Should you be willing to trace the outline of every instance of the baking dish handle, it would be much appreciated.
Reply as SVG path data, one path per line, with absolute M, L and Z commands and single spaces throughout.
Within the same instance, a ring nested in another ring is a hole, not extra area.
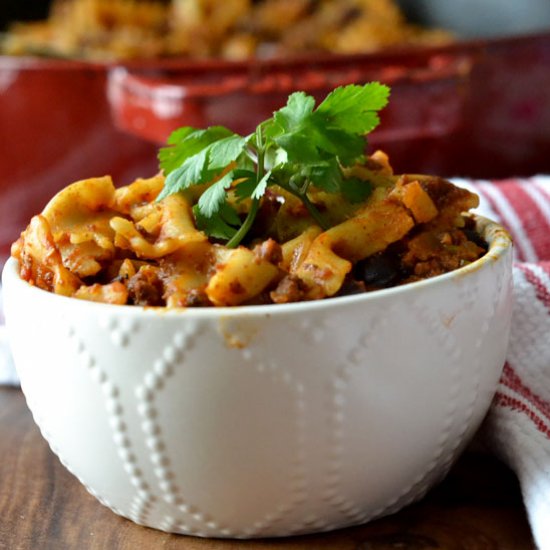
M 157 143 L 163 143 L 171 131 L 181 126 L 205 127 L 216 124 L 227 126 L 237 132 L 247 134 L 260 122 L 286 103 L 287 96 L 294 91 L 302 90 L 321 99 L 335 87 L 351 83 L 363 83 L 377 80 L 392 87 L 392 98 L 389 105 L 382 113 L 382 124 L 372 137 L 378 143 L 449 135 L 456 129 L 462 119 L 473 58 L 469 53 L 431 54 L 424 63 L 413 65 L 401 62 L 364 64 L 360 60 L 327 66 L 272 68 L 268 71 L 248 70 L 218 75 L 215 81 L 209 73 L 185 75 L 185 71 L 171 75 L 153 76 L 121 67 L 114 67 L 108 74 L 108 96 L 115 125 L 121 130 Z

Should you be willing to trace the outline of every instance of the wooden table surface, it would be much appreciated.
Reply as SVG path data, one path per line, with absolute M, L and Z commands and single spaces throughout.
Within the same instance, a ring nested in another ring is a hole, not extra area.
M 13 550 L 116 550 L 135 550 L 156 548 L 197 550 L 272 549 L 295 550 L 374 550 L 397 549 L 525 550 L 534 548 L 516 480 L 513 474 L 496 460 L 486 455 L 467 453 L 456 465 L 446 480 L 422 501 L 394 515 L 366 525 L 320 535 L 253 541 L 225 541 L 172 535 L 139 526 L 116 515 L 98 503 L 61 464 L 49 449 L 33 422 L 19 389 L 0 388 L 0 549 Z

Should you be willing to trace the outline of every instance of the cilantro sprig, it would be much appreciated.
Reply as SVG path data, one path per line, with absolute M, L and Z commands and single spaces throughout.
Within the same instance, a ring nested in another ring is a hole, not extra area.
M 372 190 L 367 182 L 344 176 L 344 169 L 364 160 L 366 135 L 379 124 L 378 112 L 387 104 L 390 90 L 387 86 L 374 82 L 363 85 L 350 85 L 336 88 L 315 108 L 315 99 L 301 91 L 289 96 L 287 104 L 258 126 L 253 134 L 243 137 L 224 127 L 215 126 L 205 129 L 181 128 L 172 133 L 168 140 L 168 146 L 159 151 L 160 166 L 166 175 L 165 186 L 158 199 L 198 186 L 206 186 L 193 208 L 197 227 L 213 238 L 227 240 L 227 247 L 237 247 L 252 227 L 262 199 L 268 187 L 276 185 L 299 198 L 317 224 L 326 229 L 326 223 L 310 197 L 311 190 L 315 189 L 331 193 L 340 193 L 351 202 L 362 202 Z M 236 206 L 244 201 L 250 201 L 244 222 L 239 215 Z

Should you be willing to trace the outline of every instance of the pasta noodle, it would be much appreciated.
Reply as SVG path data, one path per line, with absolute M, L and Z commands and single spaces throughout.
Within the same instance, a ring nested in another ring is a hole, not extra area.
M 117 190 L 109 177 L 78 181 L 59 192 L 39 215 L 35 216 L 12 248 L 12 255 L 19 260 L 22 278 L 43 289 L 74 298 L 116 304 L 172 307 L 235 306 L 243 304 L 281 303 L 326 298 L 352 292 L 364 292 L 396 284 L 403 284 L 440 274 L 475 260 L 485 252 L 484 243 L 475 235 L 471 221 L 461 213 L 478 205 L 477 196 L 440 178 L 426 176 L 394 175 L 385 155 L 377 151 L 362 165 L 349 169 L 349 174 L 370 182 L 372 193 L 360 205 L 322 192 L 312 193 L 311 199 L 330 221 L 330 227 L 324 231 L 303 207 L 276 185 L 272 187 L 247 241 L 235 248 L 229 248 L 218 239 L 209 238 L 196 226 L 192 208 L 197 199 L 190 194 L 178 193 L 156 200 L 164 185 L 163 175 L 138 180 Z

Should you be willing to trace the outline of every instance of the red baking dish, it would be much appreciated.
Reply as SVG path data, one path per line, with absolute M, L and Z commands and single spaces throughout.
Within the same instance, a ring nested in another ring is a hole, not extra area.
M 157 168 L 155 151 L 173 129 L 182 125 L 204 126 L 218 123 L 246 133 L 284 103 L 289 93 L 300 88 L 320 98 L 336 85 L 377 79 L 393 86 L 390 105 L 382 114 L 382 125 L 372 136 L 369 146 L 386 149 L 397 171 L 493 178 L 550 171 L 550 33 L 518 37 L 458 42 L 447 47 L 403 49 L 380 54 L 311 56 L 284 60 L 251 60 L 247 62 L 166 60 L 127 63 L 123 65 L 86 63 L 74 61 L 0 57 L 0 163 L 1 215 L 0 254 L 5 258 L 11 242 L 57 190 L 75 180 L 112 173 L 116 184 L 127 184 L 133 177 L 153 174 Z

